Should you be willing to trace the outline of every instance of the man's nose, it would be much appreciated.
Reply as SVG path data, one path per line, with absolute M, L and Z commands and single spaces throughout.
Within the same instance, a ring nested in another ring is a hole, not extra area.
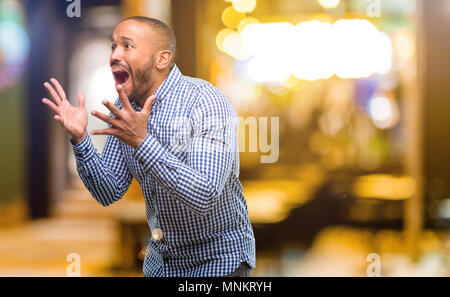
M 110 64 L 114 63 L 112 62 L 117 62 L 119 63 L 123 60 L 123 56 L 121 52 L 119 51 L 121 50 L 116 49 L 111 53 L 110 58 Z

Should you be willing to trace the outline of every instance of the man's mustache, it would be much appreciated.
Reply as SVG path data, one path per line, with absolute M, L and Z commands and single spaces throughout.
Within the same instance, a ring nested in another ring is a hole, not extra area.
M 119 66 L 126 69 L 129 73 L 131 76 L 132 72 L 131 68 L 127 65 L 123 65 L 121 64 L 117 61 L 113 61 L 110 66 L 110 67 L 115 66 Z

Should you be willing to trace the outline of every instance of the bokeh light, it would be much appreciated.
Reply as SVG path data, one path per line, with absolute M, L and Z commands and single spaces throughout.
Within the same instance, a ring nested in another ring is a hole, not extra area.
M 291 50 L 291 38 L 294 27 L 291 23 L 281 23 L 251 24 L 244 28 L 242 32 L 242 42 L 244 50 L 251 54 L 253 57 L 248 66 L 248 72 L 250 77 L 257 82 L 277 82 L 285 80 L 290 75 L 290 64 L 292 63 Z
M 294 35 L 292 39 L 293 43 L 292 64 L 292 74 L 300 79 L 311 80 L 323 79 L 331 77 L 334 73 L 333 65 L 334 61 L 332 37 L 332 28 L 333 30 L 332 24 L 315 21 L 301 22 L 296 26 Z
M 415 44 L 413 40 L 409 34 L 402 32 L 401 32 L 394 37 L 394 45 L 396 49 L 396 51 L 398 55 L 401 59 L 406 60 L 411 59 L 415 53 Z
M 416 190 L 416 182 L 412 177 L 404 175 L 399 177 L 386 174 L 372 174 L 370 175 L 362 176 L 357 178 L 353 185 L 353 191 L 358 197 L 365 198 L 373 198 L 397 200 L 412 198 Z
M 0 2 L 0 83 L 0 89 L 4 87 L 15 83 L 22 77 L 25 67 L 25 65 L 29 50 L 29 38 L 22 21 L 23 15 L 22 7 L 18 1 L 8 1 Z M 4 11 L 9 11 L 9 13 L 5 15 Z
M 255 8 L 257 3 L 257 0 L 233 0 L 232 3 L 234 9 L 239 12 L 244 13 L 248 13 L 252 12 Z
M 237 11 L 231 6 L 225 9 L 222 14 L 222 21 L 226 27 L 234 29 L 236 29 L 241 21 L 245 18 L 245 13 L 242 13 Z
M 239 33 L 242 33 L 243 29 L 247 26 L 251 24 L 258 24 L 259 22 L 256 18 L 250 17 L 246 17 L 239 23 L 238 28 L 237 27 Z
M 238 60 L 245 60 L 249 58 L 250 56 L 247 51 L 243 48 L 241 40 L 241 35 L 234 31 L 232 32 L 226 36 L 223 42 L 223 48 L 225 52 L 226 53 Z
M 234 30 L 227 28 L 223 28 L 225 29 L 220 30 L 216 36 L 216 45 L 219 50 L 223 52 L 225 52 L 224 45 L 224 41 L 226 38 L 227 37 L 231 35 L 236 32 Z
M 352 19 L 354 20 L 339 20 L 333 24 L 314 20 L 300 23 L 295 26 L 289 23 L 266 23 L 260 24 L 253 21 L 242 29 L 241 37 L 243 50 L 252 56 L 252 61 L 249 65 L 249 74 L 252 79 L 258 82 L 266 82 L 281 81 L 285 79 L 291 74 L 300 79 L 309 80 L 327 79 L 334 75 L 344 79 L 369 77 L 374 74 L 386 74 L 392 69 L 392 47 L 390 39 L 387 34 L 378 30 L 373 24 L 366 20 Z M 236 43 L 232 50 L 226 51 L 230 56 L 248 57 L 241 52 L 235 35 Z M 238 49 L 241 54 L 237 55 Z
M 340 0 L 318 0 L 318 2 L 322 7 L 327 8 L 334 8 L 338 6 L 340 2 Z
M 29 40 L 26 32 L 23 26 L 18 23 L 11 20 L 2 20 L 0 23 L 0 46 L 2 54 L 3 59 L 6 64 L 15 64 L 24 62 L 26 58 L 28 52 L 29 46 Z
M 392 62 L 392 52 L 390 40 L 386 34 L 379 31 L 373 24 L 366 20 L 352 19 L 354 20 L 338 20 L 333 26 L 333 48 L 335 52 L 335 72 L 338 77 L 343 78 L 357 78 L 368 77 L 378 72 L 385 74 L 390 70 Z
M 368 105 L 369 113 L 375 126 L 381 129 L 386 129 L 394 126 L 398 121 L 398 109 L 394 100 L 386 96 L 382 95 L 378 95 L 373 97 L 369 100 L 369 107 Z

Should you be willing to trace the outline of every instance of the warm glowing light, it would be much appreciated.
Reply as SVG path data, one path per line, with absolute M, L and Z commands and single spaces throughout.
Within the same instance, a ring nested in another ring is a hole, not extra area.
M 236 29 L 239 24 L 245 17 L 245 13 L 242 13 L 237 11 L 231 6 L 225 9 L 222 14 L 222 20 L 225 26 L 229 28 Z
M 224 41 L 226 38 L 227 37 L 232 34 L 236 32 L 235 31 L 231 29 L 226 28 L 219 31 L 216 37 L 216 44 L 217 48 L 223 52 L 225 52 L 224 45 Z
M 301 22 L 296 26 L 292 40 L 293 44 L 292 62 L 291 66 L 292 68 L 291 73 L 299 79 L 312 80 L 323 79 L 331 77 L 334 73 L 334 69 L 332 66 L 335 58 L 333 54 L 332 33 L 332 25 L 328 23 L 324 23 L 316 21 Z
M 341 78 L 361 78 L 368 77 L 376 73 L 385 74 L 391 70 L 392 64 L 392 46 L 389 36 L 385 33 L 378 30 L 373 24 L 366 20 L 346 19 L 340 20 L 332 24 L 315 20 L 300 23 L 295 26 L 289 23 L 269 23 L 259 24 L 255 19 L 243 18 L 237 27 L 241 38 L 241 47 L 236 36 L 230 37 L 231 33 L 225 37 L 221 36 L 215 40 L 228 40 L 229 48 L 226 52 L 233 57 L 242 59 L 252 57 L 251 61 L 248 65 L 248 75 L 257 82 L 280 82 L 284 80 L 290 75 L 295 75 L 298 79 L 311 80 L 325 79 L 335 75 Z M 222 50 L 223 46 L 220 42 L 217 47 Z
M 234 9 L 239 12 L 244 13 L 249 13 L 253 11 L 255 9 L 257 2 L 256 0 L 233 0 L 232 3 Z
M 289 92 L 289 90 L 290 89 L 286 88 L 280 84 L 276 83 L 278 84 L 265 84 L 265 89 L 271 93 L 277 96 L 282 97 L 286 96 Z
M 316 20 L 316 21 L 328 23 L 333 24 L 335 20 L 334 20 L 333 16 L 327 13 L 315 13 L 311 15 L 311 20 Z
M 246 108 L 250 108 L 257 102 L 258 98 L 260 98 L 262 90 L 261 86 L 240 78 L 239 75 L 236 75 L 231 78 L 219 77 L 218 82 L 218 87 L 223 86 L 227 96 L 231 101 L 233 105 L 237 110 L 241 110 Z
M 312 196 L 312 187 L 308 184 L 297 181 L 299 180 L 269 179 L 271 180 L 252 181 L 244 183 L 244 194 L 247 200 L 249 215 L 252 222 L 257 223 L 274 223 L 283 220 L 289 213 L 292 209 L 309 201 Z
M 244 19 L 239 23 L 238 28 L 237 28 L 239 33 L 241 33 L 245 27 L 251 24 L 258 24 L 259 22 L 256 18 L 250 17 L 248 17 Z
M 234 31 L 233 32 L 227 35 L 224 40 L 223 44 L 223 48 L 226 53 L 238 60 L 245 60 L 249 58 L 250 56 L 245 50 L 242 46 L 241 38 L 240 34 L 239 34 Z
M 394 43 L 396 50 L 400 58 L 404 59 L 402 60 L 407 60 L 412 58 L 415 52 L 415 45 L 413 40 L 409 35 L 402 33 L 399 34 L 394 37 Z
M 385 96 L 375 96 L 370 99 L 368 109 L 369 107 L 369 113 L 376 127 L 383 129 L 389 128 L 393 126 L 397 123 L 398 119 L 398 110 L 395 101 Z
M 373 174 L 371 175 L 362 176 L 357 178 L 353 185 L 353 193 L 359 197 L 366 198 L 375 198 L 393 200 L 399 200 L 411 198 L 416 193 L 416 182 L 411 176 L 404 176 L 398 177 L 385 174 Z
M 286 88 L 291 89 L 293 89 L 300 85 L 300 80 L 296 77 L 292 75 L 291 74 L 288 78 L 281 82 L 281 85 Z
M 335 55 L 334 63 L 336 75 L 341 78 L 359 78 L 368 77 L 378 72 L 381 74 L 387 73 L 391 68 L 392 52 L 390 40 L 386 34 L 379 31 L 373 24 L 366 20 L 356 20 L 339 20 L 333 26 L 333 39 Z
M 286 65 L 280 65 L 276 63 L 276 61 L 267 60 L 263 59 L 254 58 L 249 61 L 248 67 L 248 74 L 253 81 L 258 82 L 278 82 L 286 80 L 289 76 L 289 67 Z
M 388 98 L 384 97 L 373 97 L 369 104 L 370 113 L 373 119 L 379 121 L 384 121 L 392 117 L 392 110 L 391 105 Z
M 322 7 L 327 8 L 334 8 L 338 6 L 340 1 L 338 0 L 318 0 L 319 3 Z
M 290 73 L 291 55 L 291 39 L 294 26 L 289 23 L 267 23 L 265 24 L 250 24 L 244 28 L 241 35 L 242 39 L 242 43 L 244 50 L 253 56 L 248 66 L 248 74 L 255 82 L 277 82 L 282 81 L 288 78 Z
M 246 50 L 253 55 L 258 56 L 264 56 L 268 57 L 276 54 L 276 58 L 280 58 L 280 53 L 284 52 L 286 57 L 287 51 L 287 46 L 291 45 L 292 32 L 294 28 L 292 24 L 285 22 L 281 23 L 250 24 L 243 29 L 242 36 L 243 45 Z
M 389 35 L 383 32 L 379 32 L 379 39 L 375 45 L 374 43 L 374 47 L 377 53 L 376 60 L 378 62 L 372 65 L 378 74 L 383 75 L 389 73 L 392 67 L 392 43 L 390 39 Z
M 252 221 L 252 222 L 267 223 L 274 223 L 283 220 L 286 216 L 286 210 L 283 206 L 283 199 L 284 201 L 286 196 L 283 191 L 269 190 L 255 190 L 250 192 L 246 190 L 246 198 L 248 206 L 249 215 Z

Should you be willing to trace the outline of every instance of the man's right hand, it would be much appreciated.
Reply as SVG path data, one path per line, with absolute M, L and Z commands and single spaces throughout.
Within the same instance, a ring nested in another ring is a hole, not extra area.
M 56 79 L 52 78 L 50 81 L 53 85 L 47 82 L 43 84 L 48 91 L 52 101 L 44 97 L 41 101 L 45 104 L 55 113 L 54 117 L 60 124 L 70 135 L 74 144 L 78 144 L 83 140 L 87 133 L 87 113 L 85 107 L 85 96 L 82 92 L 78 94 L 78 106 L 76 107 L 69 102 L 63 89 Z

